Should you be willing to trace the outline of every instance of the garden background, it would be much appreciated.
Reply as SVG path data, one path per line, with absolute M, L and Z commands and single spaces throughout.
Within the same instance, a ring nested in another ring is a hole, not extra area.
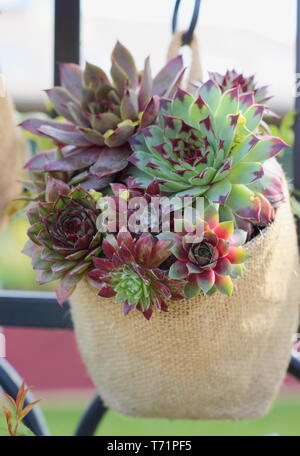
M 265 2 L 253 0 L 249 9 L 241 7 L 241 1 L 203 0 L 197 34 L 200 41 L 204 69 L 222 72 L 228 68 L 235 68 L 247 74 L 256 73 L 259 85 L 270 84 L 270 92 L 276 95 L 270 103 L 271 108 L 282 116 L 294 107 L 296 8 L 296 0 Z M 7 340 L 7 357 L 29 384 L 35 386 L 53 434 L 70 435 L 74 429 L 82 411 L 92 393 L 92 386 L 77 351 L 73 333 L 66 331 L 19 329 L 5 329 Z M 54 2 L 50 0 L 0 0 L 0 68 L 6 76 L 8 87 L 20 112 L 44 109 L 46 98 L 42 91 L 52 85 L 53 62 L 53 14 Z M 170 20 L 173 4 L 172 0 L 146 2 L 135 0 L 128 2 L 113 0 L 107 3 L 99 0 L 82 0 L 81 37 L 81 60 L 83 64 L 87 60 L 109 69 L 110 51 L 118 38 L 134 52 L 141 68 L 143 55 L 151 54 L 154 74 L 164 62 L 167 45 L 170 38 Z M 122 417 L 109 412 L 101 424 L 99 433 L 105 435 L 259 435 L 276 432 L 282 435 L 300 435 L 300 391 L 295 381 L 286 379 L 281 396 L 276 402 L 269 416 L 258 420 L 239 423 L 207 422 L 172 422 L 165 420 L 141 420 Z M 32 290 L 45 290 L 50 288 L 37 286 L 29 259 L 20 253 L 26 239 L 27 223 L 23 215 L 16 216 L 0 236 L 0 287 L 9 289 Z M 181 25 L 185 28 L 184 18 L 190 17 L 194 1 L 190 0 L 185 2 Z M 291 151 L 285 158 L 286 169 L 291 173 Z M 190 57 L 186 51 L 187 62 Z

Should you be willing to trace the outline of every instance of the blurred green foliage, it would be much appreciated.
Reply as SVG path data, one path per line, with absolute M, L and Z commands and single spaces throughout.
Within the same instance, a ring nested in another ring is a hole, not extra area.
M 296 113 L 295 111 L 291 111 L 284 116 L 278 126 L 273 124 L 269 125 L 270 130 L 272 135 L 274 136 L 278 136 L 288 144 L 288 145 L 293 146 L 294 142 L 295 136 L 293 128 L 295 120 Z
M 278 136 L 290 146 L 290 147 L 276 157 L 282 165 L 285 172 L 289 180 L 293 180 L 293 149 L 295 137 L 293 128 L 294 126 L 296 111 L 291 111 L 284 116 L 281 121 L 279 125 L 270 124 L 269 126 L 272 136 Z
M 53 285 L 45 285 L 41 286 L 36 283 L 35 278 L 35 273 L 32 269 L 30 259 L 21 252 L 27 240 L 27 236 L 26 232 L 28 227 L 27 221 L 23 218 L 18 217 L 11 221 L 6 227 L 4 231 L 0 233 L 0 285 L 2 288 L 13 289 L 36 290 L 44 291 L 53 289 Z
M 252 420 L 232 421 L 168 420 L 163 420 L 145 419 L 125 417 L 111 411 L 108 411 L 98 428 L 97 435 L 110 436 L 220 436 L 260 436 L 268 434 L 277 433 L 283 436 L 300 436 L 300 397 L 295 394 L 289 396 L 281 396 L 275 402 L 270 413 L 265 417 Z M 41 404 L 46 416 L 47 421 L 52 435 L 72 435 L 86 406 L 86 403 L 69 398 L 69 400 L 56 400 L 52 397 L 51 401 L 44 399 Z

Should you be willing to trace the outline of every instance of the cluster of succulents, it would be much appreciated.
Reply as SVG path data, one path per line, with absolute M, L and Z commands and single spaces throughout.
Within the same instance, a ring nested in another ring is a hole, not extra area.
M 221 219 L 234 220 L 237 226 L 244 226 L 245 222 L 249 222 L 253 225 L 264 226 L 273 220 L 272 199 L 268 198 L 270 192 L 276 192 L 269 188 L 270 175 L 266 171 L 269 161 L 287 146 L 280 138 L 261 136 L 258 130 L 264 111 L 264 105 L 254 104 L 254 94 L 240 94 L 237 86 L 222 93 L 216 82 L 210 79 L 200 87 L 195 97 L 179 87 L 172 100 L 164 100 L 159 115 L 159 125 L 153 125 L 142 129 L 129 140 L 134 151 L 129 160 L 135 166 L 130 171 L 137 185 L 146 187 L 152 179 L 159 179 L 161 189 L 167 193 L 182 196 L 202 196 L 210 204 L 220 205 Z M 279 191 L 282 199 L 282 186 L 280 182 Z
M 200 294 L 209 296 L 217 292 L 230 296 L 233 292 L 233 281 L 242 276 L 248 254 L 244 244 L 275 219 L 276 209 L 284 200 L 284 175 L 275 157 L 287 146 L 280 138 L 266 135 L 263 123 L 267 99 L 266 88 L 257 88 L 253 77 L 247 78 L 233 71 L 224 74 L 211 73 L 208 81 L 195 86 L 193 95 L 181 88 L 183 71 L 182 60 L 179 56 L 167 64 L 153 79 L 148 58 L 142 73 L 137 72 L 133 57 L 125 47 L 117 43 L 112 54 L 111 80 L 101 68 L 87 63 L 84 72 L 75 64 L 61 64 L 61 86 L 48 90 L 47 94 L 59 118 L 55 119 L 27 119 L 22 126 L 32 133 L 52 139 L 54 148 L 34 155 L 26 165 L 30 178 L 26 184 L 30 194 L 28 212 L 30 225 L 25 253 L 31 257 L 40 284 L 59 279 L 57 294 L 60 304 L 69 298 L 80 280 L 87 279 L 101 298 L 109 298 L 123 304 L 124 315 L 138 309 L 148 320 L 154 311 L 168 311 L 171 300 L 190 299 Z M 174 198 L 195 209 L 197 197 L 202 198 L 204 211 L 189 223 L 189 229 L 175 230 L 176 222 L 185 216 L 176 213 L 176 207 L 160 204 L 154 215 L 160 223 L 153 228 L 153 213 L 142 212 L 138 199 L 150 204 L 154 199 Z M 140 215 L 139 225 L 127 223 L 130 217 Z M 162 221 L 162 215 L 169 215 L 168 230 Z M 197 223 L 202 223 L 203 230 L 199 239 Z M 107 214 L 115 216 L 107 221 Z
M 102 69 L 94 65 L 87 63 L 83 72 L 77 64 L 60 64 L 61 85 L 46 91 L 49 100 L 60 117 L 56 120 L 41 118 L 28 118 L 21 124 L 25 129 L 36 135 L 53 139 L 54 148 L 33 157 L 25 166 L 32 171 L 64 174 L 64 180 L 71 185 L 81 184 L 86 190 L 103 188 L 116 179 L 116 174 L 125 169 L 131 152 L 128 141 L 137 129 L 154 123 L 158 112 L 160 97 L 172 95 L 183 74 L 183 65 L 182 58 L 178 56 L 165 65 L 156 76 L 152 77 L 149 57 L 145 61 L 144 70 L 138 73 L 132 54 L 118 41 L 112 53 L 111 80 Z
M 166 239 L 159 240 L 149 233 L 142 234 L 138 239 L 134 239 L 129 231 L 119 231 L 117 238 L 111 235 L 104 239 L 102 245 L 104 258 L 95 257 L 93 261 L 95 268 L 88 272 L 88 277 L 92 280 L 92 284 L 101 284 L 99 296 L 108 298 L 115 297 L 117 301 L 122 302 L 125 314 L 135 309 L 141 311 L 146 318 L 150 318 L 154 308 L 164 311 L 168 310 L 167 300 L 176 300 L 184 298 L 183 290 L 185 285 L 184 281 L 169 278 L 167 270 L 158 267 L 171 256 L 170 247 L 173 241 Z

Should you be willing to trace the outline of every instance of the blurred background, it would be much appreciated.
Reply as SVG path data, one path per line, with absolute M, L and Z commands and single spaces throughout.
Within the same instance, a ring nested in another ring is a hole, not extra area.
M 259 85 L 270 84 L 271 93 L 276 95 L 269 105 L 283 113 L 293 108 L 295 55 L 294 49 L 296 26 L 296 0 L 279 1 L 254 0 L 250 2 L 237 0 L 202 0 L 197 30 L 197 35 L 201 45 L 203 69 L 221 72 L 233 67 L 247 74 L 256 73 Z M 170 37 L 172 11 L 174 4 L 174 0 L 130 0 L 126 2 L 119 0 L 81 0 L 81 62 L 90 61 L 108 70 L 110 65 L 110 51 L 118 39 L 131 49 L 141 69 L 146 56 L 150 54 L 154 75 L 165 61 L 167 47 Z M 7 76 L 8 84 L 19 107 L 30 109 L 36 104 L 40 105 L 46 100 L 42 90 L 50 87 L 52 83 L 53 67 L 53 48 L 54 4 L 53 0 L 0 0 L 0 25 L 1 29 L 0 46 L 0 67 Z M 185 0 L 180 7 L 178 29 L 185 29 L 189 24 L 195 0 Z
M 295 98 L 295 60 L 296 0 L 254 0 L 250 2 L 237 0 L 202 0 L 197 35 L 200 43 L 203 67 L 206 75 L 208 70 L 222 72 L 234 68 L 248 75 L 255 73 L 259 86 L 268 84 L 274 97 L 268 105 L 281 116 L 293 109 Z M 19 371 L 28 383 L 35 386 L 54 434 L 71 434 L 86 401 L 92 393 L 92 385 L 78 355 L 73 334 L 68 331 L 53 331 L 6 328 L 7 346 L 7 358 Z M 46 99 L 43 90 L 53 85 L 54 0 L 0 0 L 0 71 L 5 74 L 8 88 L 19 112 L 43 110 Z M 117 38 L 132 51 L 140 69 L 146 56 L 150 54 L 154 74 L 163 65 L 171 35 L 171 18 L 174 5 L 174 0 L 130 0 L 126 2 L 119 0 L 81 0 L 81 63 L 89 61 L 108 70 L 110 66 L 110 54 Z M 283 394 L 277 401 L 269 416 L 259 420 L 236 423 L 194 422 L 177 422 L 133 419 L 121 417 L 109 412 L 98 431 L 104 435 L 259 435 L 275 432 L 285 435 L 300 435 L 300 397 L 297 383 L 288 377 L 283 386 Z M 22 214 L 13 219 L 4 232 L 0 233 L 0 287 L 9 289 L 50 290 L 49 286 L 37 286 L 29 259 L 20 253 L 25 242 L 27 223 Z M 180 8 L 178 29 L 185 29 L 189 24 L 195 0 L 184 0 Z M 189 52 L 184 50 L 185 60 L 189 64 Z

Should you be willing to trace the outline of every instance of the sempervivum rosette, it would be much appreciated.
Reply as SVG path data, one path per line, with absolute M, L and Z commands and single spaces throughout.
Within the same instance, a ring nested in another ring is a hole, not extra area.
M 103 224 L 105 223 L 107 232 L 115 232 L 124 229 L 136 234 L 149 231 L 153 233 L 159 233 L 167 223 L 173 226 L 174 214 L 169 207 L 163 208 L 161 204 L 156 203 L 164 201 L 164 196 L 161 192 L 158 182 L 156 181 L 151 182 L 146 189 L 142 189 L 134 187 L 134 181 L 129 177 L 127 185 L 114 183 L 111 187 L 113 194 L 99 198 L 98 202 L 98 206 L 102 213 L 99 220 L 103 220 Z
M 172 100 L 163 100 L 160 111 L 160 126 L 151 126 L 141 130 L 130 141 L 134 152 L 130 159 L 134 167 L 130 170 L 138 185 L 147 186 L 151 178 L 159 179 L 162 191 L 181 196 L 203 196 L 209 204 L 221 204 L 223 216 L 228 220 L 242 219 L 261 226 L 272 221 L 272 202 L 268 198 L 268 194 L 261 193 L 259 183 L 264 181 L 264 162 L 275 156 L 287 146 L 280 138 L 260 135 L 258 130 L 264 111 L 264 106 L 255 104 L 253 94 L 249 93 L 240 95 L 238 86 L 223 93 L 214 81 L 210 80 L 201 86 L 198 95 L 194 97 L 180 88 Z
M 79 183 L 86 189 L 102 189 L 112 180 L 114 175 L 126 167 L 130 149 L 128 145 L 128 139 L 137 129 L 154 123 L 159 108 L 159 96 L 171 96 L 183 73 L 182 58 L 178 56 L 169 63 L 152 79 L 149 57 L 146 59 L 143 72 L 138 72 L 133 58 L 129 51 L 118 42 L 112 53 L 111 80 L 102 69 L 87 63 L 84 72 L 76 64 L 60 64 L 62 87 L 55 87 L 46 91 L 50 101 L 53 105 L 55 110 L 65 121 L 38 119 L 28 119 L 21 124 L 24 128 L 38 135 L 51 138 L 60 149 L 59 154 L 54 150 L 35 156 L 27 164 L 27 169 L 48 172 L 67 172 L 68 180 L 72 186 Z
M 241 93 L 253 93 L 255 101 L 255 103 L 263 104 L 271 98 L 268 94 L 268 86 L 257 87 L 254 75 L 249 76 L 245 76 L 233 69 L 234 70 L 227 70 L 225 74 L 221 74 L 217 72 L 209 72 L 210 79 L 214 81 L 220 88 L 222 92 L 224 92 L 230 89 L 238 86 Z
M 57 289 L 57 300 L 62 304 L 72 293 L 84 274 L 92 266 L 92 259 L 101 252 L 102 234 L 97 230 L 96 221 L 99 213 L 93 200 L 88 193 L 80 188 L 71 189 L 61 181 L 49 177 L 46 193 L 46 201 L 37 203 L 29 209 L 27 214 L 31 226 L 28 231 L 29 240 L 25 246 L 24 253 L 31 257 L 33 268 L 38 271 L 37 281 L 41 284 L 60 279 Z
M 103 240 L 102 247 L 105 258 L 94 258 L 95 269 L 87 272 L 92 284 L 100 289 L 98 295 L 107 298 L 115 297 L 117 301 L 123 303 L 123 309 L 125 314 L 135 309 L 141 311 L 146 318 L 150 319 L 154 309 L 168 311 L 167 300 L 175 300 L 184 298 L 183 290 L 185 281 L 169 279 L 167 271 L 160 268 L 161 264 L 167 260 L 171 254 L 169 248 L 173 241 L 169 240 L 159 240 L 150 234 L 142 234 L 138 239 L 134 239 L 129 232 L 120 231 L 116 239 L 113 235 Z
M 243 270 L 243 264 L 249 256 L 246 250 L 241 247 L 245 242 L 247 233 L 240 229 L 234 229 L 233 221 L 219 222 L 218 211 L 215 207 L 209 206 L 205 211 L 204 229 L 203 236 L 199 239 L 195 238 L 191 239 L 191 233 L 183 235 L 179 235 L 174 233 L 170 236 L 176 242 L 170 249 L 177 260 L 171 266 L 169 272 L 169 277 L 173 279 L 187 280 L 188 282 L 185 288 L 185 294 L 189 299 L 195 296 L 201 291 L 205 294 L 211 295 L 217 291 L 230 296 L 233 291 L 233 284 L 232 280 L 241 277 Z M 163 233 L 162 238 L 168 238 L 169 234 Z

